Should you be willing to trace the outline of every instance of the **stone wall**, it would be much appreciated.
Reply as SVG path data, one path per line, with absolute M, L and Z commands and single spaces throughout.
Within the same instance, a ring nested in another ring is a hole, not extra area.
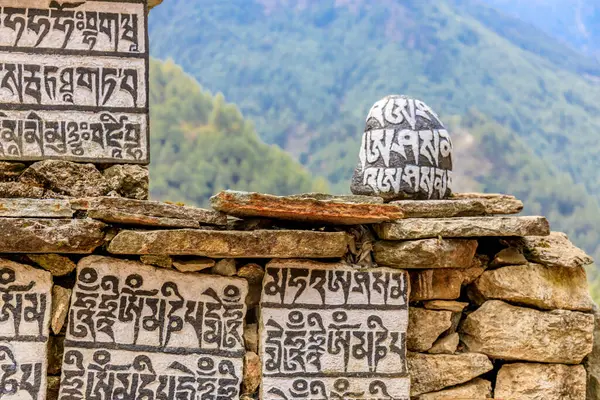
M 593 303 L 588 293 L 584 267 L 593 260 L 571 244 L 564 234 L 551 231 L 545 218 L 513 216 L 521 211 L 522 203 L 509 195 L 458 194 L 449 200 L 384 202 L 372 197 L 337 197 L 313 194 L 285 197 L 225 191 L 212 198 L 213 210 L 125 198 L 123 186 L 110 188 L 124 197 L 99 197 L 111 191 L 93 191 L 110 181 L 107 171 L 79 175 L 68 168 L 70 181 L 39 178 L 56 163 L 46 161 L 27 166 L 2 166 L 0 176 L 13 187 L 39 188 L 40 196 L 5 196 L 0 199 L 0 289 L 4 305 L 0 314 L 0 332 L 15 354 L 14 365 L 37 363 L 17 352 L 47 341 L 47 359 L 41 349 L 31 352 L 47 370 L 47 399 L 65 398 L 137 398 L 150 390 L 156 398 L 182 398 L 214 390 L 215 398 L 269 399 L 406 398 L 405 390 L 414 399 L 586 399 L 586 365 L 590 372 L 589 399 L 596 398 L 598 359 L 592 356 L 594 327 Z M 36 380 L 21 367 L 18 388 L 35 397 Z M 329 311 L 344 304 L 344 313 Z M 6 330 L 7 320 L 17 331 Z M 297 328 L 305 318 L 306 329 Z M 36 385 L 43 392 L 43 378 Z

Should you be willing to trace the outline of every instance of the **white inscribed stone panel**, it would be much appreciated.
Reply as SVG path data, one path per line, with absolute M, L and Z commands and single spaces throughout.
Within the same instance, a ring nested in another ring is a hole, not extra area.
M 243 373 L 243 357 L 245 353 L 243 338 L 243 324 L 246 311 L 245 300 L 248 291 L 247 280 L 196 274 L 186 274 L 152 267 L 135 262 L 96 256 L 80 260 L 70 308 L 60 393 L 59 399 L 108 399 L 133 398 L 196 399 L 203 395 L 234 399 L 238 397 Z
M 334 398 L 408 400 L 410 388 L 406 359 L 406 336 L 408 321 L 408 277 L 405 271 L 383 268 L 362 270 L 339 264 L 326 264 L 307 261 L 272 261 L 267 265 L 261 301 L 260 348 L 263 377 L 260 396 L 264 400 L 319 399 Z
M 0 259 L 0 396 L 12 399 L 45 399 L 46 393 L 47 347 L 51 308 L 52 277 L 50 273 L 27 266 Z

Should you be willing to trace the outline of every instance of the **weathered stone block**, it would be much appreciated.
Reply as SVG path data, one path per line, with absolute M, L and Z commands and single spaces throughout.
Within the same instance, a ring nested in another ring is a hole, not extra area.
M 107 181 L 111 191 L 115 191 L 120 195 L 127 198 L 142 200 L 147 200 L 149 193 L 149 172 L 147 167 L 138 165 L 128 164 L 119 164 L 110 167 L 103 171 L 103 175 Z
M 492 266 L 496 267 L 514 265 L 523 265 L 527 264 L 527 260 L 521 252 L 517 249 L 513 247 L 509 247 L 502 250 L 496 254 L 491 264 Z
M 453 313 L 449 311 L 436 311 L 423 309 L 416 307 L 410 307 L 409 312 L 409 321 L 407 337 L 407 350 L 417 352 L 424 352 L 430 349 L 441 334 L 448 330 L 452 325 L 451 319 Z
M 400 242 L 392 241 L 382 241 L 376 242 L 373 249 L 375 260 L 379 265 L 405 269 L 459 268 L 468 268 L 471 266 L 478 244 L 476 240 L 455 239 L 424 239 L 422 240 Z
M 114 254 L 157 254 L 180 255 L 194 255 L 215 258 L 339 258 L 345 254 L 352 239 L 349 235 L 343 232 L 327 232 L 282 230 L 270 231 L 263 230 L 251 231 L 166 230 L 161 231 L 122 231 L 114 238 L 108 247 L 108 251 Z
M 490 381 L 480 378 L 476 378 L 470 382 L 447 389 L 431 393 L 424 394 L 417 397 L 415 400 L 482 400 L 492 398 L 492 385 Z M 507 398 L 503 400 L 509 400 Z
M 299 397 L 291 394 L 301 389 L 310 397 L 326 397 L 333 391 L 345 393 L 364 393 L 365 398 L 380 397 L 384 392 L 389 397 L 405 399 L 409 397 L 409 382 L 404 342 L 408 321 L 408 285 L 406 272 L 389 269 L 358 270 L 343 264 L 327 264 L 307 261 L 290 260 L 271 262 L 267 265 L 261 302 L 260 339 L 260 355 L 263 363 L 261 395 L 264 400 Z M 285 338 L 295 338 L 292 343 Z
M 485 271 L 472 287 L 472 297 L 480 303 L 489 299 L 496 299 L 535 307 L 546 310 L 559 309 L 583 311 L 591 311 L 593 302 L 589 293 L 587 278 L 583 267 L 568 268 L 564 267 L 548 267 L 534 263 L 526 265 L 502 267 L 498 269 Z
M 51 326 L 52 332 L 56 335 L 60 334 L 66 320 L 68 314 L 72 290 L 55 284 L 52 289 L 52 299 L 51 322 Z
M 87 215 L 90 218 L 113 224 L 118 224 L 130 226 L 143 226 L 167 228 L 200 228 L 200 224 L 196 221 L 192 220 L 168 218 L 126 213 L 113 210 L 90 210 Z
M 470 303 L 464 302 L 453 301 L 443 300 L 432 300 L 424 302 L 424 308 L 432 310 L 444 310 L 461 313 Z
M 90 255 L 78 263 L 76 283 L 74 287 L 65 346 L 65 355 L 62 373 L 61 397 L 69 395 L 84 398 L 88 390 L 92 390 L 98 369 L 111 367 L 119 371 L 121 378 L 131 382 L 144 370 L 147 386 L 156 397 L 172 398 L 173 392 L 181 390 L 163 376 L 172 376 L 175 382 L 191 378 L 194 382 L 201 378 L 216 382 L 207 394 L 217 397 L 217 389 L 233 400 L 239 396 L 243 378 L 243 358 L 246 353 L 243 340 L 243 325 L 246 309 L 244 301 L 247 291 L 247 283 L 244 279 L 184 274 L 164 269 L 159 269 L 137 262 Z M 109 399 L 119 398 L 120 386 L 115 384 L 105 396 Z M 76 374 L 80 374 L 81 380 L 69 379 Z
M 26 184 L 19 182 L 0 182 L 0 198 L 20 198 L 41 199 L 44 195 L 44 188 L 33 185 Z
M 192 258 L 194 259 L 181 260 L 177 260 L 173 261 L 173 265 L 178 271 L 183 272 L 197 272 L 211 268 L 215 265 L 215 261 L 213 259 L 205 258 Z
M 459 334 L 456 332 L 454 332 L 437 340 L 434 344 L 432 348 L 428 350 L 428 353 L 433 354 L 454 354 L 457 350 L 460 340 Z
M 28 254 L 27 257 L 29 260 L 43 268 L 48 271 L 54 276 L 64 276 L 69 274 L 76 269 L 76 264 L 67 257 L 61 255 L 55 254 Z
M 582 365 L 571 366 L 555 364 L 539 364 L 517 363 L 503 365 L 496 378 L 495 398 L 502 399 L 536 400 L 540 399 L 551 400 L 580 400 L 585 399 L 586 387 L 586 371 Z
M 214 267 L 212 267 L 211 273 L 224 276 L 234 276 L 237 272 L 236 262 L 235 259 L 222 259 L 216 263 Z
M 73 197 L 100 196 L 107 194 L 110 190 L 106 180 L 93 164 L 83 164 L 59 160 L 44 160 L 33 164 L 22 173 L 19 180 L 23 183 L 48 189 L 59 194 Z
M 593 263 L 593 259 L 582 250 L 573 245 L 569 240 L 566 234 L 559 232 L 552 232 L 548 237 L 538 237 L 534 236 L 512 240 L 513 245 L 522 249 L 527 259 L 532 262 L 543 264 L 548 266 L 569 267 L 579 267 L 588 265 Z
M 491 215 L 500 214 L 498 215 L 507 214 L 513 214 L 520 213 L 523 208 L 523 203 L 515 197 L 511 195 L 482 193 L 453 193 L 450 198 L 454 200 L 476 200 L 483 201 L 485 205 L 487 213 Z
M 549 222 L 543 217 L 465 217 L 461 218 L 445 218 L 441 219 L 423 218 L 411 218 L 397 221 L 393 223 L 385 223 L 374 226 L 379 238 L 385 240 L 408 240 L 443 237 L 450 238 L 475 237 L 503 237 L 536 235 L 541 236 L 550 234 Z
M 523 203 L 512 196 L 504 196 L 496 198 L 490 198 L 480 194 L 480 197 L 464 198 L 460 198 L 461 194 L 455 194 L 450 199 L 444 200 L 406 200 L 394 201 L 390 203 L 399 207 L 405 215 L 405 218 L 447 218 L 460 217 L 481 216 L 497 214 L 517 214 L 521 212 L 523 208 Z
M 468 269 L 437 269 L 433 270 L 419 270 L 409 271 L 411 284 L 410 301 L 421 301 L 439 299 L 449 300 L 458 299 L 461 294 L 461 289 L 466 279 L 465 273 Z
M 594 318 L 595 322 L 594 335 L 594 340 L 592 353 L 588 355 L 585 361 L 585 367 L 587 371 L 587 393 L 586 400 L 596 400 L 600 398 L 600 310 L 597 305 L 594 305 Z
M 54 199 L 26 199 L 22 198 L 16 199 L 12 199 L 0 198 L 0 217 L 15 217 L 38 218 L 71 218 L 74 212 L 71 208 L 68 200 Z
M 545 312 L 532 309 L 513 306 L 498 300 L 491 300 L 486 302 L 477 310 L 467 316 L 460 329 L 461 339 L 469 351 L 482 353 L 494 358 L 506 360 L 519 360 L 550 363 L 579 364 L 592 350 L 593 339 L 594 319 L 592 315 L 579 312 L 560 310 Z

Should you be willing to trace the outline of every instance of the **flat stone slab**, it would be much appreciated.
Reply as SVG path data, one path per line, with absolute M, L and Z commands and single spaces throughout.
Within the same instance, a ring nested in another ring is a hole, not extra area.
M 461 326 L 461 340 L 469 351 L 483 353 L 494 359 L 511 360 L 518 360 L 547 363 L 578 364 L 592 351 L 593 340 L 594 320 L 593 315 L 574 311 L 557 310 L 548 312 L 514 306 L 498 300 L 491 300 L 484 303 L 480 308 L 468 315 L 466 319 Z
M 467 268 L 471 266 L 478 244 L 476 240 L 456 239 L 422 239 L 424 240 L 406 241 L 402 242 L 396 241 L 380 241 L 375 243 L 373 248 L 375 261 L 379 265 L 405 269 L 459 268 Z
M 121 231 L 111 242 L 108 248 L 109 252 L 114 254 L 193 255 L 215 258 L 339 258 L 345 254 L 352 239 L 347 233 L 340 232 L 293 231 L 289 230 L 223 231 L 193 230 L 184 229 L 180 230 L 146 231 Z
M 59 253 L 88 254 L 92 252 L 98 247 L 103 244 L 105 235 L 103 231 L 105 224 L 101 222 L 88 219 L 45 219 L 23 218 L 0 218 L 0 253 Z
M 425 352 L 431 349 L 440 335 L 452 327 L 452 312 L 448 311 L 441 311 L 429 310 L 416 307 L 410 307 L 409 314 L 409 322 L 407 338 L 407 347 L 409 351 L 420 352 Z
M 567 267 L 578 267 L 590 265 L 594 262 L 592 258 L 583 251 L 571 243 L 566 234 L 559 232 L 551 232 L 549 236 L 543 237 L 537 237 L 535 236 L 516 239 L 511 243 L 522 250 L 526 258 L 530 261 L 550 266 Z
M 262 368 L 261 398 L 267 400 L 298 398 L 327 398 L 333 392 L 340 393 L 364 393 L 364 399 L 381 398 L 408 399 L 410 386 L 404 341 L 408 322 L 408 277 L 405 271 L 380 268 L 369 270 L 358 270 L 343 264 L 331 264 L 294 260 L 276 260 L 267 264 L 261 300 L 260 345 Z M 304 395 L 298 395 L 300 389 Z
M 224 191 L 211 198 L 211 204 L 214 209 L 239 218 L 258 217 L 307 222 L 347 225 L 353 225 L 377 223 L 397 220 L 403 218 L 403 214 L 398 207 L 392 205 L 375 203 L 360 203 L 352 201 L 345 201 L 343 197 L 339 198 L 331 197 L 324 200 L 316 196 L 310 197 L 283 197 L 265 194 L 231 191 Z
M 6 260 L 0 259 L 0 289 L 2 293 L 3 309 L 3 317 L 0 323 L 0 358 L 2 362 L 2 378 L 4 379 L 3 394 L 11 393 L 6 398 L 42 400 L 46 398 L 46 390 L 47 384 L 46 373 L 48 366 L 48 347 L 51 306 L 52 276 L 48 272 Z
M 146 226 L 153 227 L 176 228 L 200 228 L 199 221 L 183 219 L 159 217 L 128 213 L 112 210 L 102 209 L 100 210 L 88 210 L 88 217 L 94 219 L 113 224 L 118 224 L 132 226 Z
M 477 400 L 492 399 L 492 385 L 490 381 L 476 377 L 476 379 L 461 385 L 447 389 L 435 392 L 424 394 L 417 397 L 416 400 Z
M 452 200 L 459 200 L 478 201 L 483 203 L 487 214 L 492 215 L 513 214 L 522 212 L 523 207 L 523 203 L 515 197 L 511 195 L 501 194 L 470 193 L 453 193 L 450 198 Z
M 114 197 L 97 197 L 95 198 L 84 198 L 71 200 L 71 204 L 74 209 L 81 210 L 98 212 L 100 211 L 116 213 L 123 215 L 131 214 L 133 218 L 140 216 L 154 217 L 168 219 L 175 219 L 189 221 L 195 221 L 200 224 L 225 226 L 227 222 L 227 218 L 224 214 L 210 210 L 187 206 L 164 203 L 156 201 L 139 200 Z
M 521 212 L 523 208 L 523 203 L 512 196 L 501 196 L 497 198 L 491 198 L 483 197 L 463 198 L 452 198 L 445 200 L 404 200 L 394 201 L 388 204 L 396 205 L 404 214 L 406 218 L 442 218 L 465 217 L 483 216 L 499 214 L 517 214 Z
M 123 383 L 141 379 L 157 398 L 169 399 L 182 390 L 179 382 L 190 382 L 190 388 L 199 380 L 205 382 L 208 395 L 217 398 L 217 390 L 232 399 L 238 398 L 243 376 L 243 359 L 245 352 L 243 337 L 243 327 L 246 310 L 244 302 L 248 290 L 246 281 L 238 278 L 192 275 L 149 266 L 139 262 L 96 256 L 81 259 L 77 268 L 77 277 L 73 293 L 65 344 L 65 353 L 59 398 L 87 398 L 86 394 L 97 388 L 98 379 L 106 374 L 105 370 L 116 371 L 121 378 L 108 388 L 103 389 L 107 399 L 116 399 L 126 390 L 130 390 L 129 383 L 123 390 Z M 136 387 L 136 396 L 143 394 L 143 387 Z
M 0 198 L 0 217 L 8 217 L 47 218 L 71 218 L 74 213 L 70 206 L 68 200 L 54 199 L 22 199 L 24 198 L 12 199 Z
M 384 223 L 374 227 L 380 239 L 387 240 L 409 240 L 442 237 L 453 238 L 476 237 L 496 237 L 544 236 L 550 233 L 549 222 L 543 217 L 465 217 L 461 218 L 446 218 L 442 219 L 420 218 L 413 218 L 401 220 L 394 223 Z

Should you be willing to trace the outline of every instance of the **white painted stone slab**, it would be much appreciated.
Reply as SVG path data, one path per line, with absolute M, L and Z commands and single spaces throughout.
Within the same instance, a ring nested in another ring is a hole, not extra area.
M 243 357 L 245 353 L 243 337 L 243 322 L 246 311 L 245 300 L 248 291 L 247 280 L 196 274 L 185 274 L 152 267 L 136 262 L 96 256 L 80 260 L 71 302 L 59 399 L 87 399 L 91 398 L 118 399 L 128 393 L 134 398 L 198 399 L 203 397 L 237 399 L 243 376 Z M 133 387 L 134 380 L 141 383 Z
M 260 352 L 262 362 L 262 375 L 261 398 L 265 400 L 342 398 L 365 399 L 409 399 L 410 387 L 406 358 L 406 336 L 408 321 L 408 276 L 405 271 L 383 268 L 359 270 L 340 264 L 328 264 L 306 261 L 273 261 L 267 265 L 261 301 Z
M 52 278 L 50 273 L 27 266 L 0 259 L 0 311 L 3 315 L 0 324 L 0 391 L 5 399 L 25 399 L 44 400 L 46 395 L 47 345 L 49 334 L 51 303 Z

